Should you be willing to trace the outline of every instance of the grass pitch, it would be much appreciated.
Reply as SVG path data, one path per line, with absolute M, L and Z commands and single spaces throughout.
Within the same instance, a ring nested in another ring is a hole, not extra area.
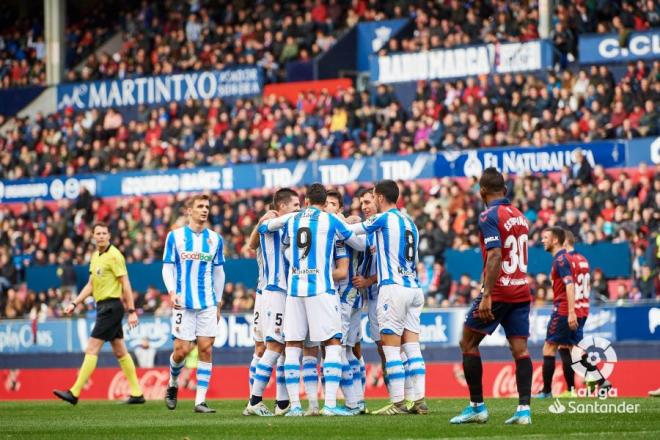
M 547 409 L 555 400 L 536 400 L 532 401 L 533 421 L 532 426 L 506 426 L 503 421 L 511 416 L 517 403 L 514 399 L 486 399 L 490 417 L 488 424 L 455 426 L 448 423 L 449 419 L 460 412 L 466 404 L 466 399 L 429 400 L 430 415 L 426 416 L 377 416 L 367 415 L 355 417 L 271 418 L 245 417 L 241 415 L 245 401 L 210 401 L 209 405 L 219 411 L 215 414 L 193 414 L 191 401 L 180 401 L 176 411 L 168 411 L 162 401 L 151 401 L 142 406 L 125 406 L 105 401 L 81 401 L 74 407 L 59 401 L 0 402 L 0 439 L 187 439 L 191 440 L 224 438 L 239 439 L 303 439 L 307 440 L 348 439 L 440 438 L 444 437 L 463 438 L 486 437 L 490 439 L 518 436 L 529 438 L 563 437 L 572 436 L 584 438 L 604 437 L 660 439 L 660 399 L 625 399 L 621 398 L 598 402 L 639 404 L 639 412 L 635 414 L 569 414 L 568 402 L 593 403 L 594 399 L 561 399 L 567 410 L 564 414 L 553 414 Z M 372 410 L 381 407 L 386 401 L 376 400 L 367 403 Z

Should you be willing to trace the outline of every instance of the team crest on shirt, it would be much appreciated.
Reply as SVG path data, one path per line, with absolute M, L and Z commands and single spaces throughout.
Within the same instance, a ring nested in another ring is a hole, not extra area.
M 102 274 L 102 268 L 97 268 L 96 271 L 96 275 L 99 276 Z
M 365 223 L 369 225 L 373 224 L 376 220 L 378 216 L 379 215 L 375 215 L 377 214 L 373 215 L 366 220 L 365 219 Z

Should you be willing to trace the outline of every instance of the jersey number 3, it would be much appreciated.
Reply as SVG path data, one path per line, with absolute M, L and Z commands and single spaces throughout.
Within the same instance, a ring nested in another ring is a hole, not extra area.
M 527 255 L 528 236 L 524 234 L 517 237 L 513 235 L 508 236 L 503 247 L 509 251 L 509 259 L 502 261 L 502 268 L 505 273 L 512 274 L 519 270 L 524 273 L 527 273 L 527 263 L 528 253 Z

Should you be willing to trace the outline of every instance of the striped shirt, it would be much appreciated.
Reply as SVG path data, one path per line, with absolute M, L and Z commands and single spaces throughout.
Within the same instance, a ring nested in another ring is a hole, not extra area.
M 323 293 L 335 294 L 335 287 L 332 277 L 332 268 L 335 257 L 335 245 L 337 240 L 348 240 L 353 234 L 342 221 L 332 214 L 326 213 L 315 207 L 310 207 L 301 211 L 287 221 L 284 227 L 286 241 L 290 243 L 291 247 L 290 251 L 291 263 L 288 274 L 288 295 L 301 297 L 314 296 Z
M 349 259 L 348 272 L 348 277 L 337 282 L 337 289 L 342 303 L 350 303 L 353 308 L 362 308 L 362 299 L 357 289 L 352 285 L 352 278 L 358 274 L 358 258 L 364 252 L 359 252 L 342 242 L 338 242 L 341 246 L 344 257 Z M 339 255 L 339 248 L 336 253 Z
M 263 267 L 263 273 L 265 281 L 265 290 L 286 292 L 287 286 L 287 273 L 288 267 L 284 257 L 284 249 L 282 241 L 282 236 L 284 232 L 282 230 L 278 230 L 271 232 L 268 229 L 268 221 L 261 223 L 258 229 L 260 236 L 260 246 L 262 255 Z
M 395 284 L 407 287 L 419 288 L 420 286 L 417 276 L 418 249 L 419 235 L 417 228 L 411 218 L 394 208 L 386 212 L 374 216 L 359 225 L 367 234 L 374 234 L 376 248 L 378 281 L 379 286 Z
M 223 265 L 225 261 L 223 254 L 223 239 L 219 234 L 205 227 L 199 234 L 195 232 L 187 225 L 171 231 L 167 235 L 163 259 L 163 264 L 175 264 L 176 274 L 176 294 L 183 297 L 185 309 L 203 309 L 217 305 L 212 273 L 214 266 Z
M 373 276 L 377 274 L 377 268 L 376 253 L 375 238 L 374 234 L 368 234 L 366 242 L 366 248 L 365 252 L 360 252 L 358 255 L 358 273 L 362 276 L 366 278 Z M 367 298 L 365 299 L 372 301 L 377 299 L 378 291 L 378 284 L 375 283 L 366 288 L 361 289 L 361 293 Z
M 258 278 L 256 292 L 257 294 L 261 294 L 264 289 L 266 285 L 266 279 L 264 271 L 264 267 L 263 254 L 260 245 L 256 250 L 256 259 L 258 267 Z

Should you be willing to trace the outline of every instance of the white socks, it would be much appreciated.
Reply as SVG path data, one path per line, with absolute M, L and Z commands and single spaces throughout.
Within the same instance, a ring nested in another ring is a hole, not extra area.
M 263 392 L 269 381 L 280 354 L 274 351 L 266 350 L 256 366 L 256 370 L 254 376 L 254 382 L 252 388 L 252 395 L 257 396 L 263 396 Z
M 407 373 L 410 378 L 412 385 L 413 392 L 411 400 L 415 401 L 425 397 L 425 376 L 426 372 L 424 359 L 423 359 L 419 342 L 414 342 L 401 345 L 407 357 Z
M 336 407 L 336 398 L 342 375 L 342 367 L 341 360 L 342 346 L 338 345 L 329 345 L 325 347 L 326 355 L 324 361 L 323 370 L 325 381 L 325 406 L 332 407 Z
M 280 402 L 289 400 L 286 384 L 285 376 L 284 371 L 284 365 L 285 361 L 284 356 L 280 355 L 277 362 L 276 377 L 276 401 Z
M 176 363 L 173 359 L 173 355 L 170 356 L 170 374 L 169 387 L 178 387 L 178 378 L 181 371 L 185 364 L 185 359 L 180 362 L 181 363 Z
M 400 347 L 394 346 L 388 346 L 384 345 L 383 348 L 386 360 L 386 369 L 389 385 L 390 398 L 393 403 L 398 403 L 404 400 L 404 392 L 405 372 L 401 356 Z
M 303 356 L 303 370 L 302 374 L 305 393 L 309 402 L 310 407 L 319 408 L 318 397 L 318 384 L 319 380 L 318 367 L 318 361 L 317 357 L 311 356 Z
M 255 353 L 250 364 L 249 371 L 249 383 L 250 397 L 252 394 L 252 392 L 254 380 L 254 376 L 256 371 L 256 367 L 258 363 L 261 358 Z
M 212 369 L 212 363 L 206 362 L 198 361 L 197 372 L 197 388 L 196 392 L 195 405 L 198 405 L 206 401 L 206 395 L 208 388 L 210 380 Z
M 290 402 L 292 408 L 300 407 L 300 357 L 302 352 L 302 348 L 296 347 L 286 347 L 285 352 L 285 360 L 284 369 L 286 386 Z

